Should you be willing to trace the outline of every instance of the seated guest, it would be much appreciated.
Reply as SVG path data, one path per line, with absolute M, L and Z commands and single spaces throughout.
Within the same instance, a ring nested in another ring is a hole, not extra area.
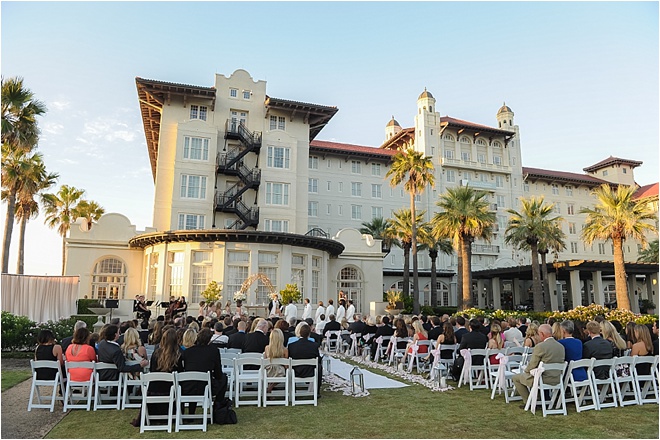
M 368 343 L 372 343 L 370 338 L 367 342 L 366 338 L 366 335 L 375 335 L 378 329 L 376 325 L 376 320 L 374 316 L 367 316 L 365 326 L 362 333 L 363 335 L 362 340 Z
M 485 349 L 488 343 L 488 337 L 481 332 L 481 323 L 476 319 L 471 319 L 469 323 L 470 331 L 464 334 L 459 345 L 459 352 L 451 372 L 451 373 L 457 381 L 460 376 L 463 368 L 464 360 L 460 354 L 460 350 L 467 349 Z M 483 365 L 484 361 L 484 356 L 472 356 L 472 365 Z M 459 318 L 463 318 L 459 316 L 456 321 L 459 322 Z
M 290 358 L 295 360 L 302 359 L 312 359 L 316 358 L 318 362 L 317 366 L 318 370 L 317 383 L 319 395 L 320 393 L 323 373 L 322 369 L 321 358 L 319 352 L 319 346 L 308 339 L 311 331 L 310 327 L 305 323 L 303 323 L 300 329 L 300 339 L 287 347 L 289 356 Z M 293 367 L 298 377 L 311 377 L 314 373 L 313 368 L 306 366 Z
M 214 332 L 211 338 L 210 343 L 214 345 L 218 348 L 227 347 L 228 341 L 229 341 L 229 337 L 223 334 L 224 326 L 222 322 L 217 322 L 214 327 Z
M 659 323 L 657 319 L 653 322 L 652 332 L 651 335 L 652 335 L 653 353 L 656 356 L 660 355 L 659 354 L 659 349 L 658 345 L 659 337 L 658 335 L 659 331 Z
M 581 341 L 573 337 L 574 331 L 574 323 L 570 320 L 565 320 L 559 324 L 562 331 L 562 338 L 558 342 L 564 347 L 565 355 L 564 360 L 569 363 L 573 360 L 577 361 L 582 359 L 583 346 Z M 582 381 L 587 379 L 587 374 L 584 368 L 573 369 L 573 378 L 577 381 Z
M 523 372 L 515 375 L 511 378 L 518 393 L 522 398 L 522 402 L 526 402 L 529 396 L 529 388 L 533 386 L 534 378 L 530 373 L 531 370 L 537 368 L 542 361 L 544 364 L 553 363 L 560 363 L 564 362 L 565 356 L 565 351 L 563 346 L 552 337 L 552 328 L 549 324 L 544 324 L 539 327 L 539 334 L 542 342 L 536 345 L 534 349 L 529 363 Z M 561 381 L 560 372 L 556 371 L 548 371 L 542 373 L 543 382 L 550 385 L 556 385 Z M 524 403 L 520 407 L 524 409 Z
M 439 336 L 443 333 L 443 327 L 440 318 L 436 316 L 434 316 L 430 318 L 431 328 L 432 329 L 428 330 L 428 336 L 430 340 L 437 340 Z
M 236 323 L 237 332 L 230 335 L 228 338 L 227 348 L 238 349 L 242 349 L 246 336 L 246 327 L 247 325 L 245 321 L 239 320 L 237 324 Z
M 468 331 L 465 327 L 466 321 L 464 317 L 460 316 L 456 317 L 456 327 L 454 332 L 457 343 L 460 344 L 462 340 L 463 335 L 468 333 Z M 478 328 L 481 328 L 481 324 L 480 327 Z M 486 336 L 485 333 L 484 336 Z
M 635 335 L 634 328 L 636 324 L 632 321 L 631 321 L 626 324 L 625 329 L 625 337 L 627 345 L 627 349 L 632 349 L 632 345 L 637 342 L 635 338 Z
M 163 329 L 165 325 L 164 321 L 157 321 L 155 325 L 154 326 L 153 330 L 149 336 L 149 344 L 154 345 L 155 345 L 159 344 L 163 333 Z
M 292 332 L 288 323 L 283 319 L 278 319 L 274 324 L 273 328 L 278 329 L 282 332 L 284 340 L 284 346 L 286 346 L 291 338 L 295 336 L 295 326 Z
M 269 344 L 265 347 L 264 356 L 265 359 L 275 359 L 279 358 L 286 359 L 289 357 L 287 348 L 284 345 L 284 337 L 280 328 L 274 328 L 270 335 Z M 286 370 L 284 366 L 280 365 L 266 365 L 266 375 L 269 377 L 284 377 L 286 374 Z M 276 384 L 275 383 L 270 383 L 266 392 L 271 393 Z
M 538 333 L 538 323 L 533 322 L 528 325 L 523 346 L 532 348 L 542 341 Z
M 266 334 L 268 330 L 268 321 L 262 319 L 258 319 L 256 324 L 255 331 L 247 334 L 242 349 L 242 353 L 263 353 L 269 341 L 268 337 Z
M 325 314 L 321 313 L 319 316 L 319 320 L 316 321 L 315 330 L 316 328 L 316 333 L 321 334 L 319 335 L 324 336 L 326 323 L 325 318 L 326 318 Z
M 141 321 L 138 329 L 140 340 L 142 345 L 147 345 L 148 343 L 148 339 L 150 334 L 149 327 L 149 323 L 146 319 L 142 321 Z
M 388 316 L 384 316 L 381 320 L 382 324 L 381 326 L 377 328 L 375 335 L 371 341 L 371 349 L 370 354 L 372 360 L 375 359 L 375 355 L 377 348 L 378 344 L 376 340 L 382 336 L 390 336 L 390 337 L 394 335 L 394 329 L 390 324 L 390 320 Z
M 62 374 L 66 374 L 64 370 L 64 365 L 62 348 L 56 341 L 52 331 L 47 329 L 40 331 L 37 338 L 38 345 L 35 351 L 35 355 L 34 359 L 40 361 L 58 361 L 61 367 Z M 39 368 L 37 371 L 37 380 L 54 380 L 56 375 L 56 371 L 51 369 L 45 369 Z
M 303 321 L 306 323 L 310 326 L 311 332 L 310 337 L 320 346 L 324 337 L 321 334 L 316 332 L 316 327 L 312 318 L 307 318 Z
M 555 340 L 559 340 L 563 338 L 563 334 L 562 330 L 560 326 L 560 322 L 557 321 L 552 324 L 551 329 L 552 327 L 552 333 Z
M 226 316 L 223 321 L 223 334 L 227 336 L 229 336 L 237 331 L 234 326 L 234 322 L 233 322 L 231 317 L 230 316 Z M 240 319 L 236 320 L 240 322 Z
M 492 324 L 491 326 L 490 337 L 486 348 L 500 350 L 504 348 L 505 340 L 504 342 L 503 333 L 500 326 L 497 324 Z M 490 363 L 494 365 L 499 364 L 499 359 L 497 358 L 497 354 L 491 354 L 489 358 Z
M 341 325 L 338 321 L 337 323 L 334 313 L 328 317 L 329 321 L 326 322 L 324 329 L 324 333 L 330 331 L 332 332 L 341 330 Z M 331 335 L 331 339 L 336 339 L 337 335 Z
M 74 334 L 73 339 L 65 354 L 68 362 L 92 362 L 97 360 L 96 351 L 89 343 L 90 333 L 86 327 L 80 327 Z M 93 371 L 91 368 L 71 368 L 69 371 L 69 380 L 77 381 L 81 382 L 88 381 Z
M 613 353 L 613 357 L 619 357 L 623 356 L 626 348 L 626 344 L 624 339 L 620 335 L 613 324 L 606 320 L 600 321 L 601 333 L 603 338 L 608 341 L 612 344 Z
M 612 352 L 612 344 L 608 341 L 602 338 L 600 334 L 600 324 L 595 321 L 589 321 L 586 326 L 587 331 L 590 339 L 583 344 L 582 358 L 585 359 L 595 358 L 597 360 L 606 359 L 610 359 L 613 357 Z M 606 379 L 608 376 L 609 367 L 605 366 L 594 368 L 594 375 L 599 379 Z
M 511 343 L 506 346 L 513 345 L 522 345 L 523 343 L 524 337 L 521 331 L 517 327 L 517 319 L 513 318 L 509 318 L 508 323 L 509 328 L 503 332 L 503 336 L 505 341 Z M 515 343 L 518 342 L 518 344 Z
M 99 379 L 103 381 L 114 381 L 118 380 L 120 372 L 136 373 L 142 371 L 143 368 L 149 364 L 148 360 L 144 359 L 137 364 L 133 365 L 127 365 L 124 355 L 117 341 L 119 337 L 119 328 L 115 325 L 109 325 L 105 330 L 103 334 L 103 339 L 99 342 L 98 351 L 98 362 L 114 363 L 117 367 L 117 370 L 107 369 L 99 371 Z
M 424 329 L 422 320 L 417 320 L 412 323 L 412 325 L 414 332 L 412 341 L 408 344 L 408 348 L 404 357 L 403 362 L 405 363 L 408 356 L 413 355 L 413 345 L 415 345 L 417 341 L 428 341 L 428 332 Z M 429 346 L 427 345 L 419 345 L 417 354 L 427 354 Z
M 635 338 L 636 342 L 632 345 L 631 352 L 631 356 L 651 356 L 653 352 L 653 347 L 649 330 L 644 324 L 636 324 L 634 328 Z M 651 364 L 641 364 L 635 366 L 638 375 L 649 375 Z
M 127 365 L 132 365 L 139 364 L 143 359 L 147 359 L 147 353 L 145 347 L 141 343 L 138 331 L 133 328 L 129 328 L 124 336 L 124 342 L 121 346 L 121 349 L 124 355 Z
M 222 370 L 220 352 L 214 344 L 210 344 L 212 335 L 210 329 L 202 329 L 196 336 L 196 340 L 193 346 L 186 349 L 182 355 L 183 367 L 184 371 L 190 371 L 209 372 L 211 377 L 211 392 L 216 401 L 220 401 L 224 398 L 227 388 L 227 376 Z M 183 395 L 199 395 L 203 394 L 204 384 L 197 382 L 186 382 L 182 388 Z M 195 414 L 196 403 L 189 403 L 189 414 Z
M 518 319 L 518 328 L 521 333 L 521 334 L 525 336 L 528 327 L 527 322 L 527 318 L 522 317 Z
M 358 333 L 362 335 L 365 328 L 366 328 L 366 324 L 361 320 L 361 315 L 357 314 L 353 314 L 353 321 L 348 324 L 348 329 L 350 333 L 342 335 L 343 340 L 350 345 L 352 343 L 351 334 Z
M 192 329 L 188 329 L 184 331 L 182 338 L 181 346 L 182 350 L 185 350 L 195 345 L 195 343 L 197 339 L 197 332 Z
M 61 344 L 62 352 L 66 354 L 66 350 L 71 343 L 76 330 L 83 327 L 87 327 L 87 325 L 85 321 L 78 320 L 74 325 L 72 336 L 69 336 L 62 339 Z

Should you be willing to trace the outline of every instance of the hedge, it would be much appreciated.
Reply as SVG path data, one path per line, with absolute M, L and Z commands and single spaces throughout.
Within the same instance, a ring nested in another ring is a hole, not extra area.
M 18 316 L 6 311 L 2 311 L 1 316 L 1 347 L 3 351 L 32 350 L 36 345 L 36 339 L 38 334 L 41 330 L 48 329 L 52 331 L 56 340 L 60 341 L 64 338 L 72 335 L 74 325 L 77 320 L 85 321 L 91 330 L 97 320 L 97 316 L 87 316 L 73 315 L 68 318 L 63 318 L 57 321 L 50 320 L 46 322 L 38 324 L 25 316 Z

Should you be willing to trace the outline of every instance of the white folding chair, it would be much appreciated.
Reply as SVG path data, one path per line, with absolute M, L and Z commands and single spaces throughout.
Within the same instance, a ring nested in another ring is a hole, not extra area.
M 101 409 L 113 409 L 120 410 L 121 408 L 122 396 L 122 376 L 117 369 L 116 365 L 112 363 L 97 362 L 95 369 L 95 377 L 94 381 L 95 385 L 94 400 L 94 411 Z M 101 380 L 102 371 L 108 371 L 109 370 L 114 370 L 117 374 L 117 380 Z M 107 399 L 111 403 L 104 403 Z
M 513 346 L 509 347 L 505 347 L 505 355 L 509 356 L 510 355 L 523 355 L 525 352 L 526 347 L 522 346 Z
M 567 367 L 567 362 L 559 363 L 550 363 L 546 364 L 540 361 L 539 366 L 544 369 L 544 374 L 553 371 L 557 371 L 559 374 L 559 379 L 557 384 L 553 385 L 545 383 L 542 374 L 539 383 L 539 391 L 541 404 L 543 413 L 543 417 L 553 414 L 558 414 L 567 415 L 563 380 L 562 379 Z M 546 390 L 550 393 L 549 400 L 546 396 Z M 530 393 L 530 401 L 533 397 Z
M 507 349 L 498 349 L 486 348 L 487 353 L 485 358 L 486 368 L 486 375 L 489 381 L 490 388 L 492 389 L 497 376 L 493 375 L 499 372 L 499 363 L 491 363 L 491 356 L 496 356 L 499 354 L 505 355 Z
M 341 331 L 326 331 L 324 336 L 325 336 L 326 349 L 329 353 L 333 351 L 338 353 L 341 345 Z
M 615 380 L 616 373 L 614 369 L 614 359 L 603 359 L 601 360 L 594 360 L 590 373 L 590 377 L 594 387 L 594 391 L 597 395 L 597 400 L 598 410 L 609 407 L 618 407 L 616 391 Z M 594 369 L 597 367 L 607 367 L 607 377 L 601 379 L 597 378 Z M 611 398 L 611 402 L 606 401 Z
M 27 411 L 30 411 L 34 408 L 49 408 L 50 412 L 54 412 L 55 401 L 64 399 L 58 396 L 58 391 L 64 395 L 65 391 L 65 386 L 61 368 L 59 361 L 47 361 L 43 360 L 39 361 L 34 360 L 30 360 L 32 375 L 32 381 Z M 50 370 L 55 372 L 55 377 L 51 380 L 41 379 L 37 379 L 37 369 L 43 370 Z M 42 397 L 40 387 L 44 386 L 52 387 L 52 391 L 49 403 L 42 403 Z M 33 403 L 35 395 L 37 403 Z
M 392 336 L 389 343 L 390 345 L 390 355 L 388 365 L 392 365 L 396 368 L 404 358 L 408 347 L 408 343 L 412 342 L 412 338 L 408 337 L 402 338 L 397 338 L 396 336 Z
M 487 349 L 468 349 L 470 358 L 468 370 L 461 373 L 461 377 L 459 379 L 458 388 L 468 380 L 470 389 L 470 390 L 479 389 L 489 389 L 489 380 L 487 376 L 487 369 L 486 371 L 487 361 L 486 357 L 487 353 Z M 474 357 L 480 356 L 484 358 L 481 364 L 474 364 Z M 466 364 L 467 363 L 467 356 L 466 359 Z M 465 366 L 462 368 L 465 370 Z
M 192 430 L 201 429 L 206 433 L 209 419 L 212 424 L 213 410 L 213 402 L 211 392 L 211 380 L 209 372 L 204 372 L 191 371 L 187 372 L 175 372 L 174 377 L 176 388 L 177 405 L 176 406 L 176 415 L 175 432 L 182 430 Z M 187 382 L 196 382 L 204 385 L 202 394 L 192 394 L 184 393 L 182 390 Z M 185 407 L 193 403 L 198 407 L 202 408 L 202 414 L 185 414 Z M 201 419 L 201 423 L 193 424 L 189 423 L 185 424 L 183 422 L 184 418 L 186 420 Z
M 410 358 L 409 362 L 408 371 L 411 372 L 413 367 L 414 366 L 418 374 L 430 371 L 431 365 L 429 362 L 424 362 L 424 358 L 426 358 L 432 350 L 431 345 L 431 341 L 427 340 L 418 340 L 413 344 L 412 349 L 412 353 L 409 354 Z M 420 347 L 424 346 L 428 347 L 426 353 L 420 353 Z
M 591 378 L 592 376 L 593 365 L 595 358 L 590 359 L 574 360 L 570 361 L 564 380 L 564 391 L 566 403 L 574 402 L 577 412 L 594 409 L 598 411 L 598 399 L 595 387 Z M 586 379 L 578 381 L 574 377 L 573 371 L 584 367 L 586 374 Z M 592 402 L 589 404 L 586 403 L 588 398 Z
M 376 344 L 376 351 L 374 357 L 375 362 L 381 361 L 383 363 L 387 361 L 387 349 L 391 340 L 392 336 L 378 336 Z
M 66 385 L 66 389 L 64 399 L 64 404 L 63 413 L 70 409 L 85 409 L 90 412 L 92 405 L 92 397 L 94 389 L 94 384 L 95 368 L 96 362 L 72 362 L 66 361 L 65 364 L 68 379 Z M 86 381 L 75 381 L 71 380 L 70 370 L 75 368 L 83 368 L 91 370 L 89 379 Z M 74 404 L 73 400 L 80 401 L 86 401 L 86 403 Z
M 312 359 L 291 359 L 291 371 L 290 375 L 291 379 L 291 401 L 293 406 L 304 404 L 312 404 L 317 407 L 318 401 L 318 393 L 317 380 L 319 372 L 318 369 L 318 361 L 317 357 Z M 314 371 L 314 375 L 307 377 L 302 377 L 298 376 L 295 370 L 295 367 L 302 367 L 304 366 L 313 367 Z
M 141 388 L 141 378 L 135 373 L 121 372 L 122 380 L 122 384 L 121 403 L 122 409 L 133 408 L 141 408 L 141 396 L 138 392 Z
M 235 385 L 234 384 L 235 402 L 237 409 L 241 404 L 245 405 L 256 404 L 259 408 L 261 405 L 262 387 L 261 356 L 257 358 L 243 355 L 234 359 L 234 365 L 233 370 Z M 246 366 L 258 367 L 255 369 L 246 369 Z M 248 397 L 253 397 L 252 401 Z
M 230 354 L 232 353 L 237 354 L 237 355 L 242 353 L 242 351 L 241 349 L 233 348 L 226 348 L 224 353 L 226 354 Z
M 634 381 L 638 402 L 641 405 L 647 403 L 659 403 L 658 398 L 657 370 L 658 362 L 658 355 L 654 356 L 636 356 L 635 367 L 632 373 L 634 377 Z M 643 375 L 638 373 L 638 367 L 641 365 L 649 365 L 649 374 L 645 374 Z
M 289 378 L 291 361 L 289 358 L 277 358 L 273 359 L 264 359 L 262 360 L 263 398 L 262 397 L 264 407 L 270 405 L 282 405 L 287 406 L 289 402 L 290 388 L 289 390 L 290 376 Z M 284 376 L 268 376 L 268 366 L 282 366 L 285 370 Z M 267 392 L 270 384 L 285 386 L 283 390 L 278 390 L 274 388 L 271 392 Z
M 172 432 L 172 419 L 174 418 L 175 404 L 175 382 L 174 373 L 155 372 L 141 374 L 142 386 L 142 399 L 140 429 L 140 433 L 149 430 L 167 430 L 168 434 Z M 169 383 L 169 395 L 149 395 L 148 390 L 150 385 L 156 382 L 162 382 Z M 149 405 L 158 404 L 167 405 L 168 410 L 166 415 L 152 414 L 149 413 Z M 152 421 L 165 421 L 165 424 L 152 424 Z
M 459 344 L 440 344 L 439 348 L 440 356 L 439 363 L 445 365 L 447 373 L 454 364 L 458 350 Z M 443 353 L 447 353 L 451 351 L 451 358 L 442 358 Z
M 614 379 L 616 387 L 616 393 L 619 400 L 618 404 L 622 407 L 629 405 L 634 405 L 639 404 L 636 391 L 634 370 L 637 357 L 627 356 L 613 358 L 614 360 L 613 367 L 616 372 L 617 367 L 627 365 L 630 372 L 629 376 L 620 376 L 616 375 Z M 626 398 L 631 397 L 631 400 Z
M 225 353 L 221 358 L 221 364 L 222 370 L 227 376 L 228 385 L 226 397 L 232 400 L 234 399 L 234 360 L 237 354 L 233 353 Z
M 506 355 L 506 363 L 500 358 L 500 364 L 497 365 L 498 369 L 490 372 L 492 386 L 491 399 L 494 399 L 496 391 L 500 394 L 504 391 L 505 401 L 507 403 L 514 400 L 522 400 L 521 396 L 516 395 L 516 390 L 512 382 L 512 378 L 515 374 L 512 370 L 518 368 L 522 358 L 522 354 L 514 354 L 510 355 Z
M 350 339 L 350 331 L 346 330 L 341 330 L 338 340 L 339 347 L 338 348 L 338 352 L 341 353 L 347 353 L 349 349 L 350 345 L 344 338 L 343 335 L 349 336 L 349 341 Z
M 351 342 L 347 354 L 351 356 L 357 356 L 359 351 L 359 340 L 361 339 L 362 335 L 361 333 L 352 333 L 350 334 Z

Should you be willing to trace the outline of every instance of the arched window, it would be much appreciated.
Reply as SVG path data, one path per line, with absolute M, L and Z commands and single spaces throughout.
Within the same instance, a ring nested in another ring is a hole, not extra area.
M 494 142 L 493 143 L 493 147 L 496 148 L 502 148 L 502 146 L 500 142 L 496 141 Z
M 116 257 L 107 257 L 98 261 L 94 266 L 92 278 L 92 293 L 91 298 L 98 299 L 125 299 L 125 294 L 127 274 L 125 263 Z
M 363 304 L 364 300 L 363 283 L 363 276 L 361 270 L 353 266 L 345 266 L 339 272 L 337 281 L 338 285 L 338 289 L 344 292 L 347 298 L 352 300 L 356 309 L 356 313 L 362 313 L 366 306 Z
M 399 291 L 403 291 L 404 283 L 404 281 L 403 280 L 399 280 L 391 285 L 389 290 Z M 409 286 L 409 292 L 412 292 L 413 288 L 413 285 L 410 281 Z
M 462 136 L 460 139 L 460 143 L 464 143 L 469 144 L 470 142 L 469 138 L 466 136 Z
M 476 143 L 478 145 L 486 146 L 486 142 L 482 139 L 478 139 Z
M 444 140 L 453 141 L 454 141 L 454 137 L 450 134 L 445 134 L 444 136 Z
M 449 306 L 449 289 L 448 285 L 440 281 L 436 281 L 437 303 L 431 306 Z M 430 305 L 431 299 L 430 282 L 424 288 L 424 292 L 423 305 Z

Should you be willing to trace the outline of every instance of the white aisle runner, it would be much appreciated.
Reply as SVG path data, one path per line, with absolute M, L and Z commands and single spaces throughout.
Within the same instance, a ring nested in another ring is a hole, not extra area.
M 360 370 L 364 376 L 365 389 L 390 388 L 399 388 L 409 386 L 404 383 L 379 375 L 360 367 Z M 350 381 L 350 372 L 355 367 L 334 357 L 331 357 L 331 373 L 335 374 L 348 381 Z

